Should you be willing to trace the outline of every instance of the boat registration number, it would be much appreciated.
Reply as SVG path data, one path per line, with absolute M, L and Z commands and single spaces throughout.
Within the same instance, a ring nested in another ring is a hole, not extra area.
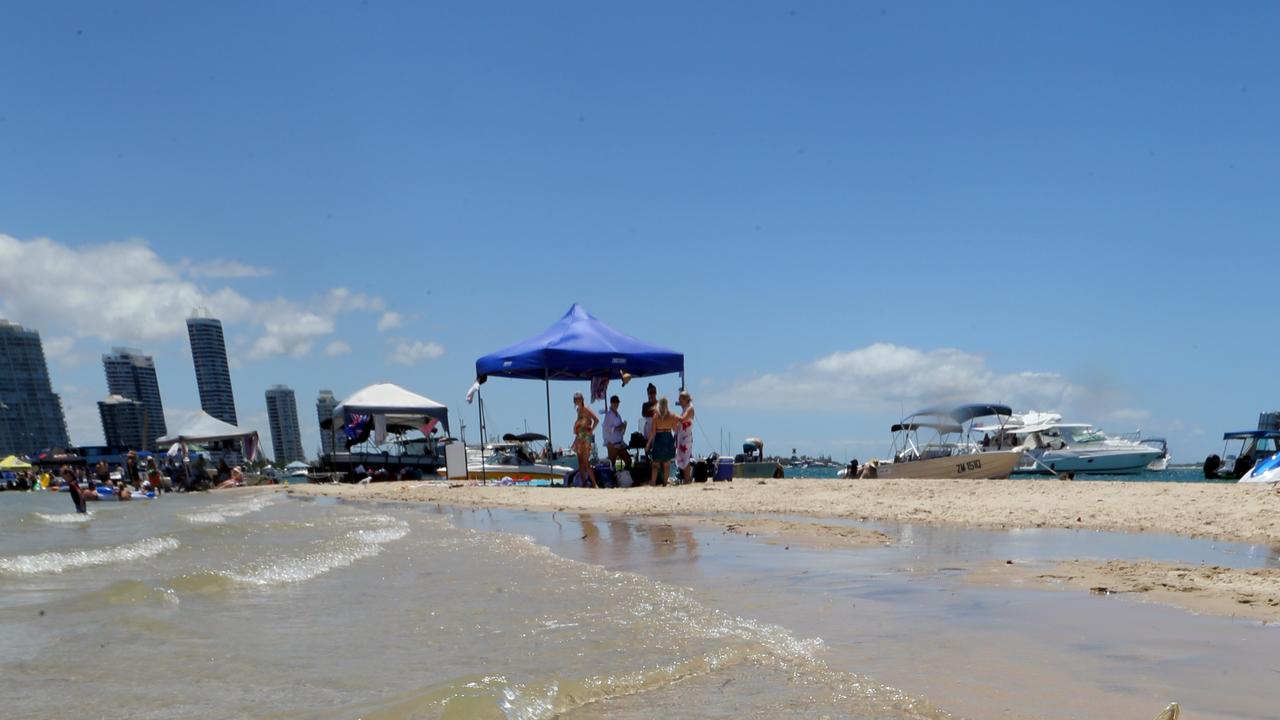
M 956 470 L 957 474 L 961 474 L 965 472 L 979 469 L 983 466 L 981 460 L 973 460 L 962 463 L 956 463 Z

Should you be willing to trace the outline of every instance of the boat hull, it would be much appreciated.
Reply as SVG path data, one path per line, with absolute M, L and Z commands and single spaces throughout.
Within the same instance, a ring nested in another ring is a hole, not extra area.
M 1135 452 L 1129 451 L 1109 453 L 1097 453 L 1047 452 L 1039 457 L 1040 463 L 1035 465 L 1028 464 L 1025 469 L 1034 472 L 1047 470 L 1057 473 L 1092 474 L 1136 474 L 1147 470 L 1148 465 L 1162 456 L 1160 452 L 1153 450 L 1149 452 Z
M 738 462 L 733 464 L 733 479 L 780 478 L 784 476 L 782 464 L 775 462 Z
M 877 477 L 893 479 L 1001 479 L 1010 477 L 1023 456 L 1022 451 L 990 451 L 986 452 L 897 463 L 885 463 L 878 466 Z
M 541 479 L 557 481 L 563 481 L 566 475 L 574 470 L 565 466 L 529 465 L 488 465 L 483 467 L 475 465 L 468 465 L 468 480 L 496 480 L 505 477 L 510 477 L 515 480 L 532 479 Z

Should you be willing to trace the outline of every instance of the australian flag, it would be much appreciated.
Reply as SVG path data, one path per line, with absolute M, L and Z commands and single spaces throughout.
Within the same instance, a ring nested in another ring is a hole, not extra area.
M 366 414 L 352 413 L 347 418 L 343 431 L 348 440 L 355 440 L 363 435 L 367 434 L 367 427 L 370 420 L 370 416 Z

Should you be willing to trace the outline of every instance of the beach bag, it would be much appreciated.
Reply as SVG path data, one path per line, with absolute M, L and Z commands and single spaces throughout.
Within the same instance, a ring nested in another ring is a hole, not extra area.
M 622 470 L 617 473 L 617 486 L 623 488 L 628 488 L 633 486 L 633 480 L 630 471 L 626 470 Z

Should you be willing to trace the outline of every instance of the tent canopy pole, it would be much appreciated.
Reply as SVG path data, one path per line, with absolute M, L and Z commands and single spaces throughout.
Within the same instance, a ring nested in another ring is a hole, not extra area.
M 549 370 L 544 369 L 544 380 L 546 391 L 547 425 L 547 445 L 549 449 L 549 458 L 554 460 L 554 445 L 552 439 L 552 432 L 549 384 Z

